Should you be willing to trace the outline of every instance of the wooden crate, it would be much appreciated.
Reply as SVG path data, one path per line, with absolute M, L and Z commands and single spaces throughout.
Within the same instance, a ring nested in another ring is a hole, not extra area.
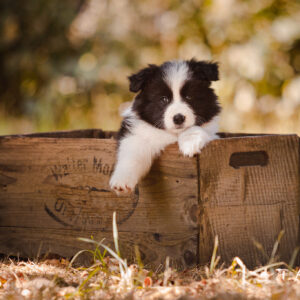
M 49 253 L 70 257 L 80 250 L 92 247 L 76 239 L 93 236 L 96 241 L 106 237 L 106 244 L 112 246 L 112 213 L 116 211 L 122 255 L 130 259 L 134 259 L 134 245 L 138 245 L 144 262 L 153 268 L 165 262 L 166 256 L 170 257 L 172 265 L 178 268 L 184 268 L 206 263 L 210 260 L 215 234 L 220 238 L 219 254 L 224 262 L 230 262 L 234 256 L 238 256 L 250 267 L 266 262 L 271 254 L 274 243 L 280 231 L 285 230 L 278 251 L 279 258 L 288 262 L 299 243 L 299 139 L 297 135 L 280 135 L 248 136 L 223 134 L 221 139 L 213 141 L 198 155 L 192 158 L 185 158 L 179 153 L 177 145 L 170 145 L 155 162 L 150 172 L 131 195 L 118 197 L 110 191 L 108 183 L 115 161 L 116 142 L 112 137 L 114 133 L 98 130 L 75 131 L 0 137 L 0 253 L 34 258 Z M 262 244 L 265 254 L 256 247 L 257 243 Z

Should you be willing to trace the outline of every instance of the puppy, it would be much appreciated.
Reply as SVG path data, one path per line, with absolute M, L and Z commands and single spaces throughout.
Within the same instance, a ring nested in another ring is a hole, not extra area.
M 131 192 L 139 181 L 149 170 L 153 160 L 167 145 L 178 142 L 179 148 L 183 155 L 191 157 L 200 151 L 210 141 L 217 138 L 218 124 L 218 115 L 221 110 L 216 96 L 210 85 L 212 81 L 218 80 L 218 65 L 212 62 L 198 61 L 193 59 L 188 61 L 174 61 L 166 62 L 160 66 L 150 65 L 129 77 L 131 92 L 138 93 L 130 107 L 125 110 L 123 114 L 124 118 L 118 134 L 117 164 L 110 180 L 110 186 L 117 194 L 121 192 Z

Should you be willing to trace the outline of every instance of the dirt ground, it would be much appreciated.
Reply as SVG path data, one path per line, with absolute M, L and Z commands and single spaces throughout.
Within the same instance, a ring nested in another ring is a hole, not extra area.
M 251 271 L 247 269 L 239 258 L 235 258 L 230 268 L 220 268 L 205 267 L 178 272 L 166 265 L 155 272 L 149 271 L 138 265 L 127 266 L 115 258 L 105 257 L 100 261 L 96 261 L 90 268 L 73 268 L 69 262 L 63 259 L 50 259 L 42 261 L 19 261 L 8 259 L 3 260 L 0 264 L 0 299 L 7 299 L 182 299 L 270 299 L 274 300 L 285 299 L 300 299 L 300 271 L 296 269 L 291 269 L 285 264 L 276 263 Z

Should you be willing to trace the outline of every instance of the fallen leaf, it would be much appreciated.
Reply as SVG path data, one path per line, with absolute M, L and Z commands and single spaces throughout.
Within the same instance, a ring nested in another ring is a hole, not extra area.
M 151 287 L 153 283 L 152 280 L 152 278 L 151 277 L 147 277 L 144 279 L 144 283 L 143 286 L 146 287 Z

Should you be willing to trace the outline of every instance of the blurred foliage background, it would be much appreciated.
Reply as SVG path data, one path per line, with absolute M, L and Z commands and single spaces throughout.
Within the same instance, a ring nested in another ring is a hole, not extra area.
M 0 134 L 24 133 L 68 129 L 99 128 L 110 130 L 117 130 L 121 120 L 118 109 L 121 103 L 132 99 L 133 95 L 128 90 L 127 76 L 150 63 L 159 64 L 166 60 L 196 58 L 200 60 L 212 60 L 220 62 L 221 80 L 214 84 L 222 106 L 221 130 L 234 132 L 289 133 L 293 132 L 300 133 L 300 2 L 284 0 L 163 0 L 25 0 L 0 0 Z

